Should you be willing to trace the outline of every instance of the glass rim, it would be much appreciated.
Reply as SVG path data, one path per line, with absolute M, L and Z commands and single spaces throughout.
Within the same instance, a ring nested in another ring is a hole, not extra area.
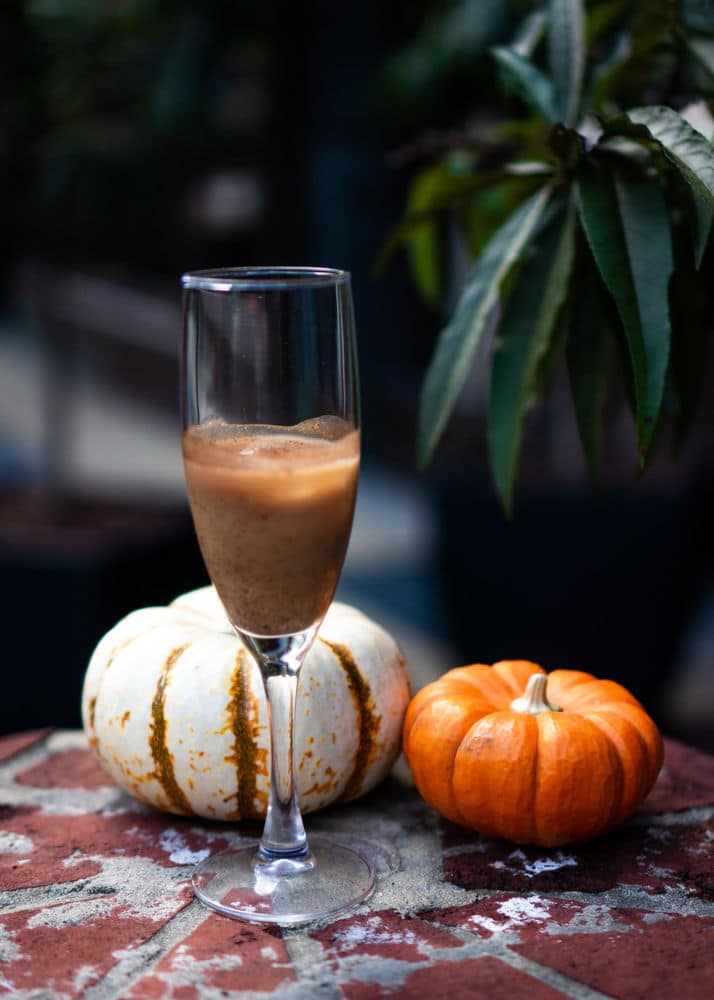
M 180 277 L 183 289 L 222 292 L 229 292 L 239 290 L 250 290 L 259 291 L 271 289 L 287 289 L 303 287 L 327 287 L 348 284 L 351 277 L 349 271 L 326 267 L 290 266 L 260 266 L 256 267 L 229 267 L 204 269 L 186 272 Z

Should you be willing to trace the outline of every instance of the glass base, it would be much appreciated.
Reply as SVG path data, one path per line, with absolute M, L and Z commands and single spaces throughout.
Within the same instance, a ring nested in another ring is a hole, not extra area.
M 209 857 L 195 869 L 192 879 L 195 894 L 203 904 L 226 916 L 251 922 L 291 926 L 331 917 L 354 907 L 371 895 L 375 886 L 375 875 L 369 863 L 360 855 L 351 849 L 321 837 L 310 837 L 310 855 L 307 861 L 294 863 L 287 859 L 267 867 L 257 860 L 257 845 L 225 851 Z

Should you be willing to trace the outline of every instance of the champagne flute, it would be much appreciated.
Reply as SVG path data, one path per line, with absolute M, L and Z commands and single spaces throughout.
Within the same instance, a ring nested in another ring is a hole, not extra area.
M 350 275 L 345 271 L 323 268 L 272 267 L 223 269 L 188 273 L 182 277 L 184 325 L 181 358 L 183 449 L 188 496 L 204 561 L 231 624 L 259 665 L 267 698 L 270 733 L 270 793 L 263 835 L 258 846 L 229 850 L 205 859 L 193 874 L 194 891 L 204 904 L 226 915 L 256 922 L 290 925 L 334 915 L 369 897 L 376 880 L 368 862 L 352 849 L 322 838 L 307 839 L 297 799 L 294 748 L 295 701 L 300 669 L 335 592 L 346 551 L 354 511 L 360 456 L 358 379 Z

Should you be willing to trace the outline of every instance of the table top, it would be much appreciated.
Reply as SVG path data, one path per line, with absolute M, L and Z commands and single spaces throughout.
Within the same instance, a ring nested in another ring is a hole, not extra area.
M 669 740 L 663 771 L 649 799 L 625 826 L 584 846 L 556 849 L 524 848 L 480 837 L 440 819 L 410 788 L 392 778 L 364 799 L 307 817 L 308 831 L 328 833 L 348 844 L 361 844 L 381 875 L 374 896 L 351 915 L 322 925 L 282 931 L 236 922 L 207 911 L 193 898 L 189 878 L 193 864 L 211 850 L 238 843 L 260 831 L 163 814 L 144 807 L 110 784 L 90 755 L 82 733 L 38 731 L 0 739 L 0 995 L 64 998 L 192 998 L 273 996 L 277 998 L 489 998 L 670 998 L 698 1000 L 711 995 L 714 965 L 714 758 Z

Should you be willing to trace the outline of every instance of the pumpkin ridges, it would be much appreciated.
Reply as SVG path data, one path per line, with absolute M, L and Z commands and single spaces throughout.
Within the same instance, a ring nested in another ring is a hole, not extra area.
M 89 746 L 95 754 L 104 767 L 102 753 L 99 747 L 99 741 L 96 732 L 95 719 L 98 694 L 101 686 L 101 681 L 97 688 L 97 694 L 90 699 L 88 706 L 88 715 L 86 722 Z M 103 671 L 104 675 L 110 668 L 118 655 L 142 634 L 133 632 L 115 643 L 111 648 L 104 665 Z
M 614 681 L 593 679 L 593 682 L 580 684 L 564 693 L 563 706 L 573 712 L 584 712 L 590 707 L 597 707 L 606 702 L 619 702 L 631 704 L 641 708 L 641 704 L 621 685 Z
M 548 673 L 548 689 L 551 699 L 561 705 L 564 699 L 568 704 L 572 699 L 576 688 L 585 683 L 591 683 L 598 680 L 594 675 L 583 671 L 557 669 Z
M 491 671 L 490 665 L 479 663 L 472 663 L 459 666 L 451 669 L 438 678 L 439 683 L 446 680 L 463 680 L 472 686 L 478 686 L 477 673 L 474 673 L 474 668 L 484 668 Z
M 536 818 L 537 842 L 543 846 L 552 847 L 584 839 L 583 830 L 587 837 L 596 836 L 611 825 L 621 803 L 623 783 L 622 767 L 613 744 L 593 722 L 566 712 L 559 713 L 545 712 L 535 717 L 539 732 L 539 745 L 537 784 L 534 811 Z M 596 794 L 589 794 L 588 789 L 594 789 Z
M 466 735 L 480 718 L 493 712 L 492 706 L 484 700 L 472 700 L 468 709 L 460 702 L 455 704 L 449 697 L 430 699 L 422 709 L 411 721 L 404 750 L 416 787 L 427 803 L 456 823 L 465 824 L 455 798 L 452 783 L 456 752 Z
M 643 797 L 648 794 L 655 782 L 663 763 L 664 755 L 664 746 L 661 735 L 655 724 L 641 705 L 622 701 L 611 701 L 591 708 L 587 714 L 593 711 L 606 712 L 618 716 L 631 724 L 644 744 L 647 764 L 647 775 L 644 784 Z
M 508 687 L 509 691 L 514 698 L 522 695 L 529 679 L 535 673 L 545 673 L 544 669 L 539 665 L 531 661 L 523 660 L 508 660 L 494 663 L 492 668 Z
M 463 817 L 462 822 L 489 836 L 501 836 L 504 824 L 508 825 L 513 841 L 530 842 L 534 838 L 533 810 L 536 722 L 535 717 L 504 712 L 493 712 L 477 721 L 466 733 L 457 751 L 454 764 L 453 788 L 456 807 Z
M 614 826 L 631 814 L 646 794 L 649 771 L 649 763 L 646 743 L 630 720 L 605 708 L 589 711 L 585 717 L 596 725 L 612 742 L 623 765 L 623 790 L 621 806 L 613 822 Z
M 429 683 L 414 695 L 407 708 L 402 727 L 402 750 L 408 758 L 410 735 L 414 722 L 420 713 L 435 700 L 447 699 L 451 700 L 456 698 L 463 704 L 468 704 L 470 710 L 472 706 L 477 709 L 483 704 L 488 706 L 488 711 L 494 711 L 494 706 L 481 693 L 477 686 L 463 675 L 453 677 L 457 671 L 453 670 L 444 675 L 435 682 Z M 456 668 L 462 670 L 468 668 Z
M 508 709 L 512 697 L 509 685 L 500 674 L 491 667 L 480 663 L 477 663 L 448 672 L 446 677 L 455 675 L 468 680 L 479 692 L 484 699 L 491 703 L 496 711 Z

